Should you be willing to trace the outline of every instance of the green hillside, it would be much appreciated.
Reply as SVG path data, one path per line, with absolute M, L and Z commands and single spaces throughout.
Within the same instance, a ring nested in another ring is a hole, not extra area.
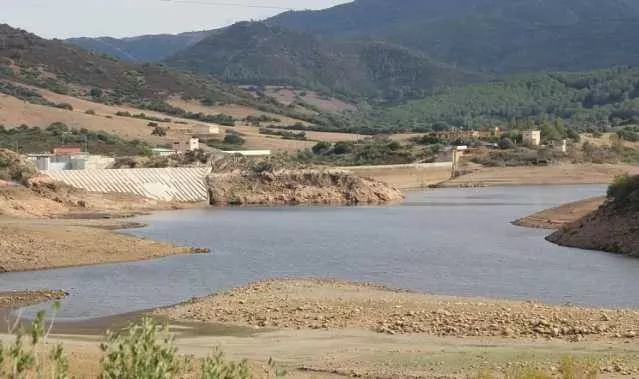
M 639 68 L 631 67 L 617 67 L 615 68 L 576 73 L 548 73 L 520 76 L 498 80 L 485 84 L 471 85 L 442 94 L 392 107 L 383 108 L 367 115 L 377 124 L 409 129 L 422 128 L 447 128 L 452 127 L 477 128 L 489 125 L 512 126 L 513 123 L 523 120 L 537 121 L 543 119 L 561 118 L 567 121 L 576 129 L 598 128 L 629 123 L 639 123 Z
M 405 48 L 382 42 L 350 42 L 344 43 L 257 22 L 243 22 L 217 32 L 165 61 L 168 65 L 205 74 L 210 74 L 228 83 L 263 85 L 287 85 L 339 94 L 350 97 L 366 97 L 397 101 L 408 98 L 419 98 L 468 81 L 477 80 L 478 76 L 467 73 L 436 62 L 421 54 Z
M 639 45 L 635 44 L 639 36 L 639 0 L 612 0 L 604 2 L 593 0 L 396 0 L 357 0 L 351 3 L 320 11 L 288 12 L 270 19 L 269 23 L 307 32 L 341 38 L 382 40 L 418 50 L 440 61 L 468 69 L 502 74 L 529 71 L 565 70 L 569 71 L 599 68 L 622 64 L 639 64 Z

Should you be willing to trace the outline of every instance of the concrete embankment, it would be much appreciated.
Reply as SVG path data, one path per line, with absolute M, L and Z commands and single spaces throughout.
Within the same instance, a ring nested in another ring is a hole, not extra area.
M 80 188 L 91 192 L 112 193 L 127 193 L 157 200 L 187 202 L 201 202 L 207 200 L 207 192 L 205 184 L 205 177 L 211 171 L 206 166 L 196 168 L 160 168 L 100 170 L 66 171 L 46 172 L 47 175 L 56 180 L 76 188 Z
M 341 169 L 347 170 L 359 176 L 368 177 L 381 181 L 401 190 L 411 190 L 427 188 L 432 185 L 438 184 L 450 179 L 452 168 L 452 162 L 443 162 L 441 163 L 413 164 L 401 165 L 369 166 L 345 167 L 341 167 Z

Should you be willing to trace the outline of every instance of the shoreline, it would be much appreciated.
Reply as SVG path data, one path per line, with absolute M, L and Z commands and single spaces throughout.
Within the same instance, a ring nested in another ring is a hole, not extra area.
M 606 196 L 599 196 L 583 199 L 544 210 L 511 222 L 515 226 L 538 229 L 557 230 L 562 228 L 575 222 L 596 210 L 606 202 Z

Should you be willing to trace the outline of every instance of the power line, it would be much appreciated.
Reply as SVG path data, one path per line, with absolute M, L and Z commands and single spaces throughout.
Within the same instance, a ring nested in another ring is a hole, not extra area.
M 291 8 L 277 6 L 266 5 L 254 4 L 246 4 L 231 2 L 208 1 L 196 0 L 159 0 L 167 3 L 174 3 L 193 4 L 211 6 L 226 6 L 246 8 L 268 9 L 288 11 L 295 9 Z

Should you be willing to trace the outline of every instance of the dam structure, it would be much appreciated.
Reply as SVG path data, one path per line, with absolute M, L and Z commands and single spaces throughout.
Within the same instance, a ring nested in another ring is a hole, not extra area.
M 211 167 L 198 167 L 194 168 L 157 168 L 123 169 L 70 170 L 65 171 L 45 172 L 49 177 L 73 187 L 83 189 L 90 192 L 111 193 L 123 193 L 132 194 L 156 200 L 184 202 L 200 202 L 208 200 L 208 191 L 205 182 L 205 178 L 211 172 Z

